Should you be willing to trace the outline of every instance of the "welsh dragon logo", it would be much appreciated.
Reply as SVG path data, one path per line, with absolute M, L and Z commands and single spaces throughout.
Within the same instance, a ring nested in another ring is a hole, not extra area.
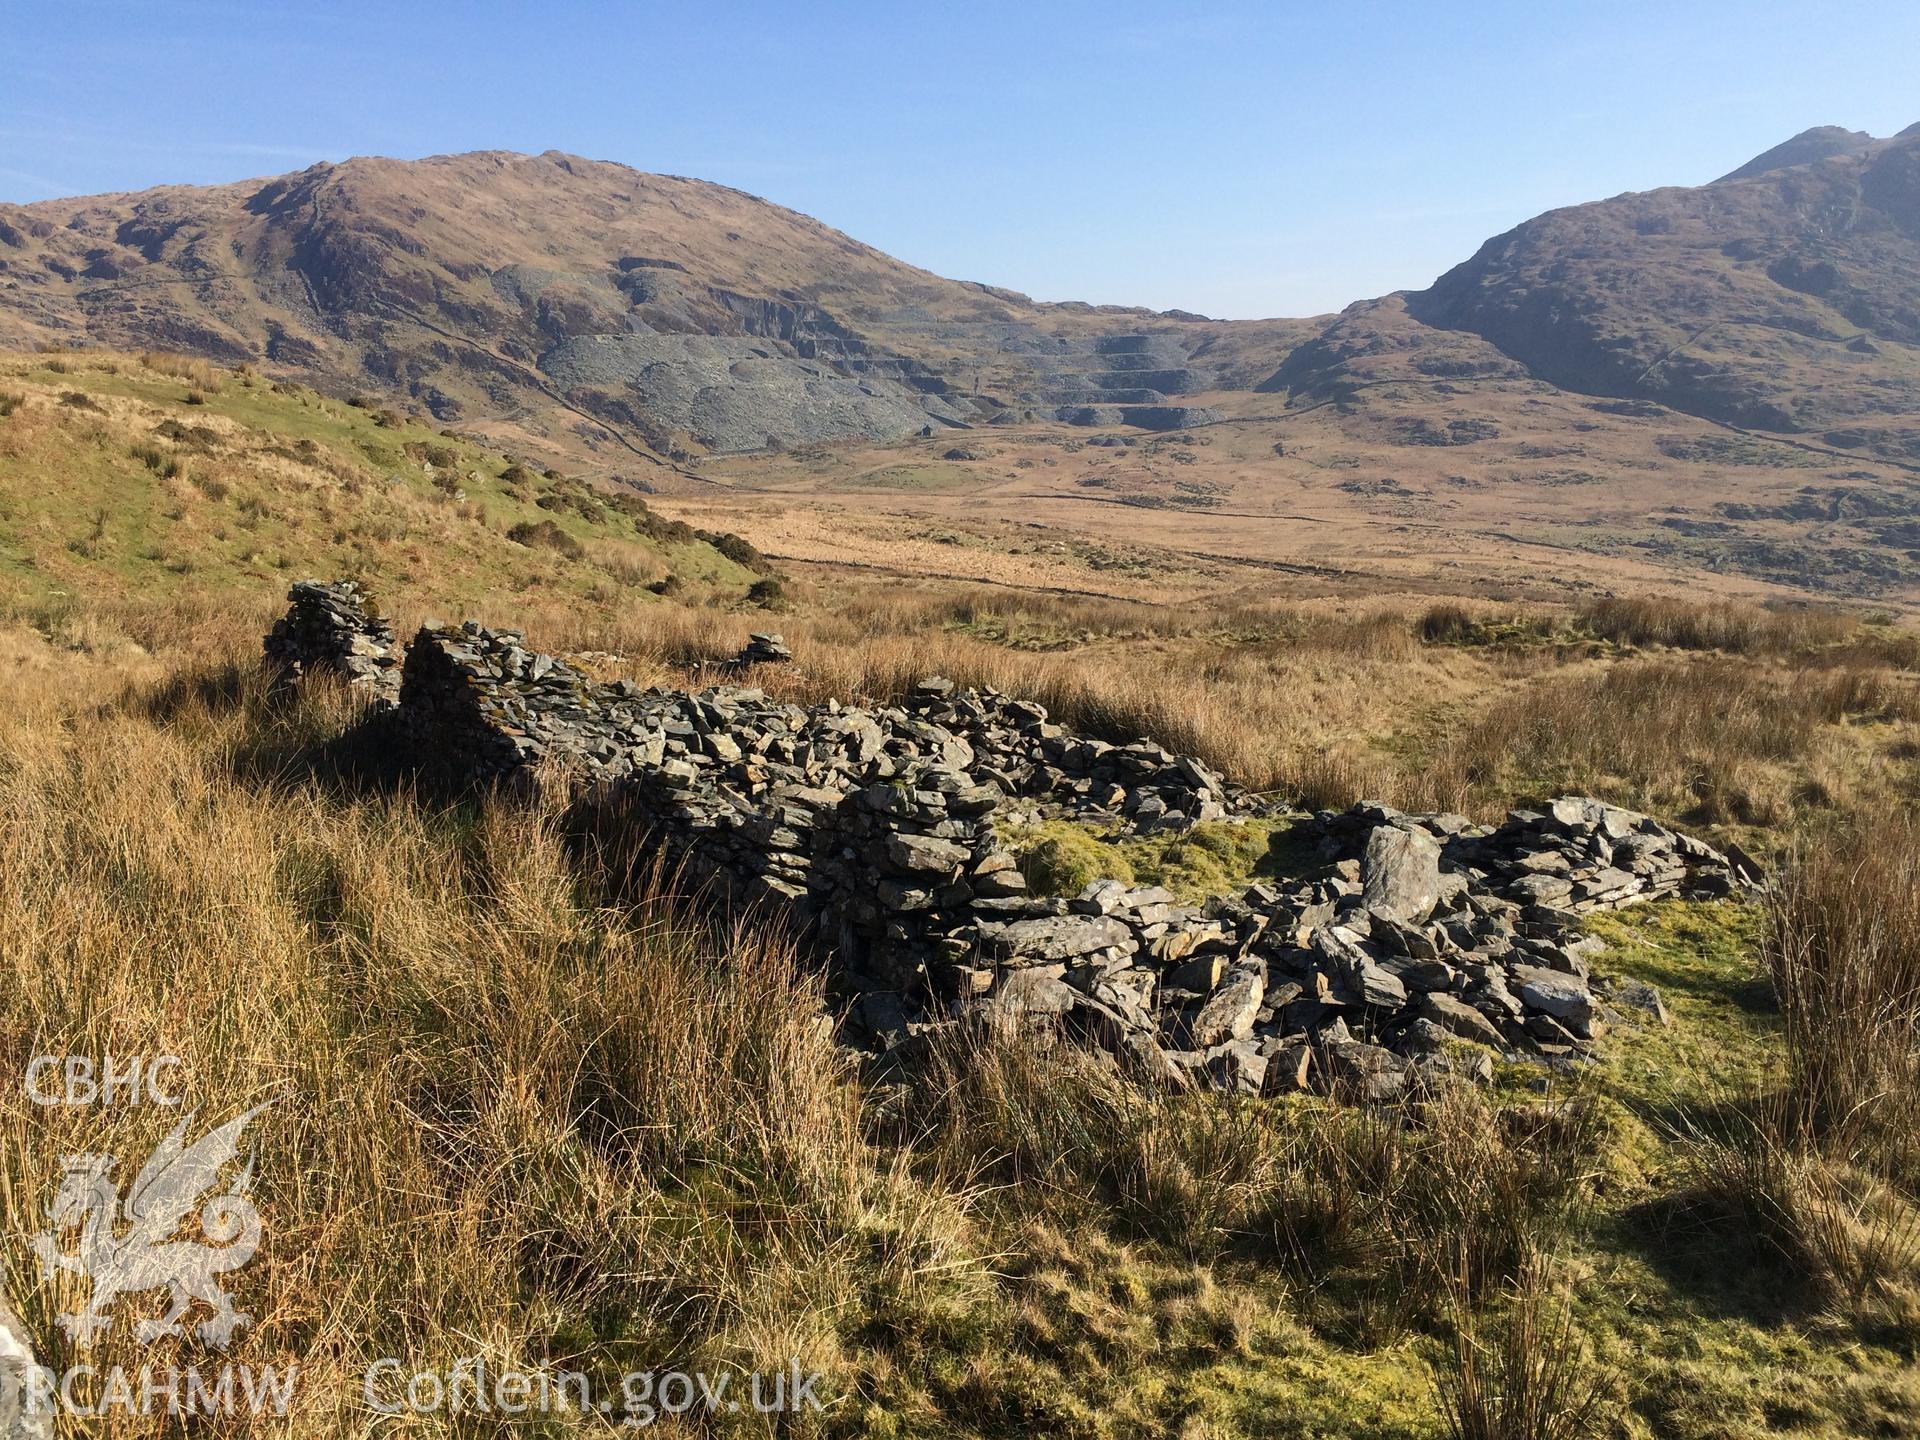
M 262 1238 L 259 1215 L 247 1192 L 253 1173 L 252 1156 L 226 1190 L 212 1194 L 223 1169 L 238 1155 L 245 1126 L 268 1106 L 263 1103 L 188 1144 L 184 1138 L 196 1115 L 190 1113 L 165 1137 L 134 1180 L 124 1200 L 109 1175 L 117 1162 L 113 1155 L 83 1154 L 66 1157 L 66 1176 L 47 1210 L 49 1228 L 34 1237 L 33 1246 L 46 1279 L 67 1270 L 91 1281 L 90 1301 L 83 1310 L 57 1316 L 63 1330 L 78 1343 L 86 1343 L 111 1323 L 111 1307 L 120 1296 L 170 1287 L 172 1304 L 163 1316 L 139 1323 L 136 1337 L 142 1342 L 183 1334 L 182 1318 L 196 1300 L 214 1310 L 196 1329 L 201 1339 L 223 1348 L 252 1317 L 237 1310 L 217 1278 L 247 1264 Z M 174 1238 L 195 1207 L 206 1243 Z M 77 1230 L 77 1248 L 68 1254 L 61 1237 Z

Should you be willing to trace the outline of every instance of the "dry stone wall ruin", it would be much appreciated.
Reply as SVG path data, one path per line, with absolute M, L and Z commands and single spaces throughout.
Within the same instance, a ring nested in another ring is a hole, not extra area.
M 422 628 L 404 655 L 368 653 L 383 630 L 355 589 L 300 583 L 266 650 L 280 675 L 335 674 L 366 690 L 423 760 L 453 767 L 460 779 L 514 785 L 564 775 L 576 821 L 661 859 L 714 900 L 787 924 L 827 958 L 851 1040 L 894 1051 L 970 1015 L 1062 1030 L 1150 1081 L 1252 1094 L 1313 1086 L 1384 1100 L 1440 1069 L 1489 1075 L 1495 1057 L 1568 1065 L 1589 1052 L 1611 1025 L 1665 1022 L 1653 989 L 1593 972 L 1600 943 L 1580 933 L 1580 916 L 1663 896 L 1719 899 L 1759 884 L 1758 867 L 1629 811 L 1575 796 L 1485 827 L 1458 815 L 1407 815 L 1373 804 L 1298 819 L 1286 836 L 1311 873 L 1185 904 L 1161 888 L 1099 879 L 1075 897 L 1034 896 L 999 828 L 1011 819 L 1063 816 L 1137 834 L 1255 815 L 1263 806 L 1202 764 L 1144 741 L 1119 746 L 1070 732 L 1034 704 L 929 678 L 898 706 L 794 705 L 737 684 L 690 692 L 594 681 L 561 658 L 532 651 L 520 633 L 476 625 Z
M 54 1440 L 55 1430 L 49 1393 L 57 1378 L 36 1359 L 29 1332 L 3 1294 L 0 1294 L 0 1440 Z
M 288 595 L 289 610 L 275 623 L 263 644 L 265 663 L 276 684 L 286 684 L 315 673 L 340 678 L 383 704 L 397 702 L 400 685 L 400 655 L 391 626 L 375 612 L 351 580 L 328 585 L 310 581 L 295 582 Z

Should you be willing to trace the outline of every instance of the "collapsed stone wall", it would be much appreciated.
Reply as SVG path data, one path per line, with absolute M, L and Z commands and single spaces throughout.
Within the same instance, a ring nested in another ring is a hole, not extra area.
M 1074 898 L 1033 897 L 997 826 L 1009 819 L 1063 814 L 1141 833 L 1254 814 L 1264 807 L 1198 762 L 1142 741 L 1117 747 L 1054 725 L 1040 706 L 930 678 L 899 706 L 792 705 L 731 684 L 694 693 L 594 681 L 559 658 L 529 650 L 519 632 L 466 625 L 422 629 L 407 651 L 394 719 L 420 755 L 471 779 L 524 784 L 547 772 L 565 775 L 576 820 L 675 866 L 686 881 L 728 904 L 781 918 L 828 957 L 850 1037 L 893 1050 L 972 1013 L 1063 1029 L 1144 1078 L 1245 1093 L 1333 1084 L 1377 1099 L 1400 1092 L 1435 1067 L 1489 1073 L 1496 1055 L 1570 1064 L 1615 1024 L 1663 1021 L 1657 993 L 1590 972 L 1599 943 L 1578 933 L 1581 914 L 1665 895 L 1723 897 L 1759 882 L 1758 867 L 1630 812 L 1576 796 L 1487 828 L 1455 815 L 1410 816 L 1371 805 L 1300 820 L 1287 838 L 1316 861 L 1313 875 L 1183 905 L 1161 888 L 1101 879 Z M 359 623 L 295 587 L 295 609 Z
M 262 647 L 273 684 L 284 685 L 314 674 L 334 675 L 386 705 L 398 701 L 401 659 L 392 626 L 373 611 L 359 587 L 351 580 L 329 584 L 301 580 L 290 588 L 288 613 L 274 624 Z

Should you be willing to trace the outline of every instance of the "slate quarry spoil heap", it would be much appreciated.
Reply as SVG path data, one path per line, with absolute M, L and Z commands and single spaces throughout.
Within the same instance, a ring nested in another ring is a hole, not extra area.
M 1162 889 L 1099 879 L 1074 898 L 1034 897 L 997 827 L 1010 818 L 1065 814 L 1137 834 L 1255 813 L 1258 804 L 1200 764 L 1143 741 L 1117 747 L 1064 730 L 1039 706 L 928 679 L 897 707 L 794 706 L 734 685 L 694 693 L 594 682 L 561 659 L 529 650 L 519 633 L 468 624 L 423 628 L 407 651 L 394 722 L 423 758 L 472 779 L 515 784 L 561 776 L 575 821 L 641 856 L 663 859 L 710 899 L 787 923 L 826 956 L 851 1039 L 895 1051 L 970 1015 L 1067 1033 L 1151 1082 L 1258 1094 L 1315 1085 L 1374 1100 L 1395 1096 L 1437 1071 L 1488 1075 L 1496 1057 L 1571 1064 L 1616 1024 L 1665 1023 L 1657 992 L 1591 971 L 1602 945 L 1578 932 L 1581 914 L 1663 896 L 1724 898 L 1759 883 L 1758 868 L 1632 813 L 1576 796 L 1487 828 L 1453 815 L 1410 816 L 1369 804 L 1298 820 L 1288 847 L 1313 859 L 1311 878 L 1254 885 L 1189 906 Z M 295 587 L 294 612 L 362 622 Z

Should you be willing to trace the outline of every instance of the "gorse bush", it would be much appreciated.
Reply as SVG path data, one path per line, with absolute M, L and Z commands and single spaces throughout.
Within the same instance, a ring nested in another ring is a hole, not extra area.
M 729 560 L 752 572 L 766 574 L 771 568 L 770 562 L 751 544 L 742 537 L 734 533 L 695 530 L 695 536 L 711 545 Z
M 581 560 L 586 552 L 582 543 L 550 519 L 537 522 L 521 521 L 508 528 L 506 535 L 509 540 L 521 545 L 550 549 L 570 559 Z
M 1473 640 L 1479 634 L 1479 627 L 1471 613 L 1459 604 L 1440 604 L 1431 607 L 1422 615 L 1418 623 L 1419 635 L 1429 644 L 1465 644 Z

